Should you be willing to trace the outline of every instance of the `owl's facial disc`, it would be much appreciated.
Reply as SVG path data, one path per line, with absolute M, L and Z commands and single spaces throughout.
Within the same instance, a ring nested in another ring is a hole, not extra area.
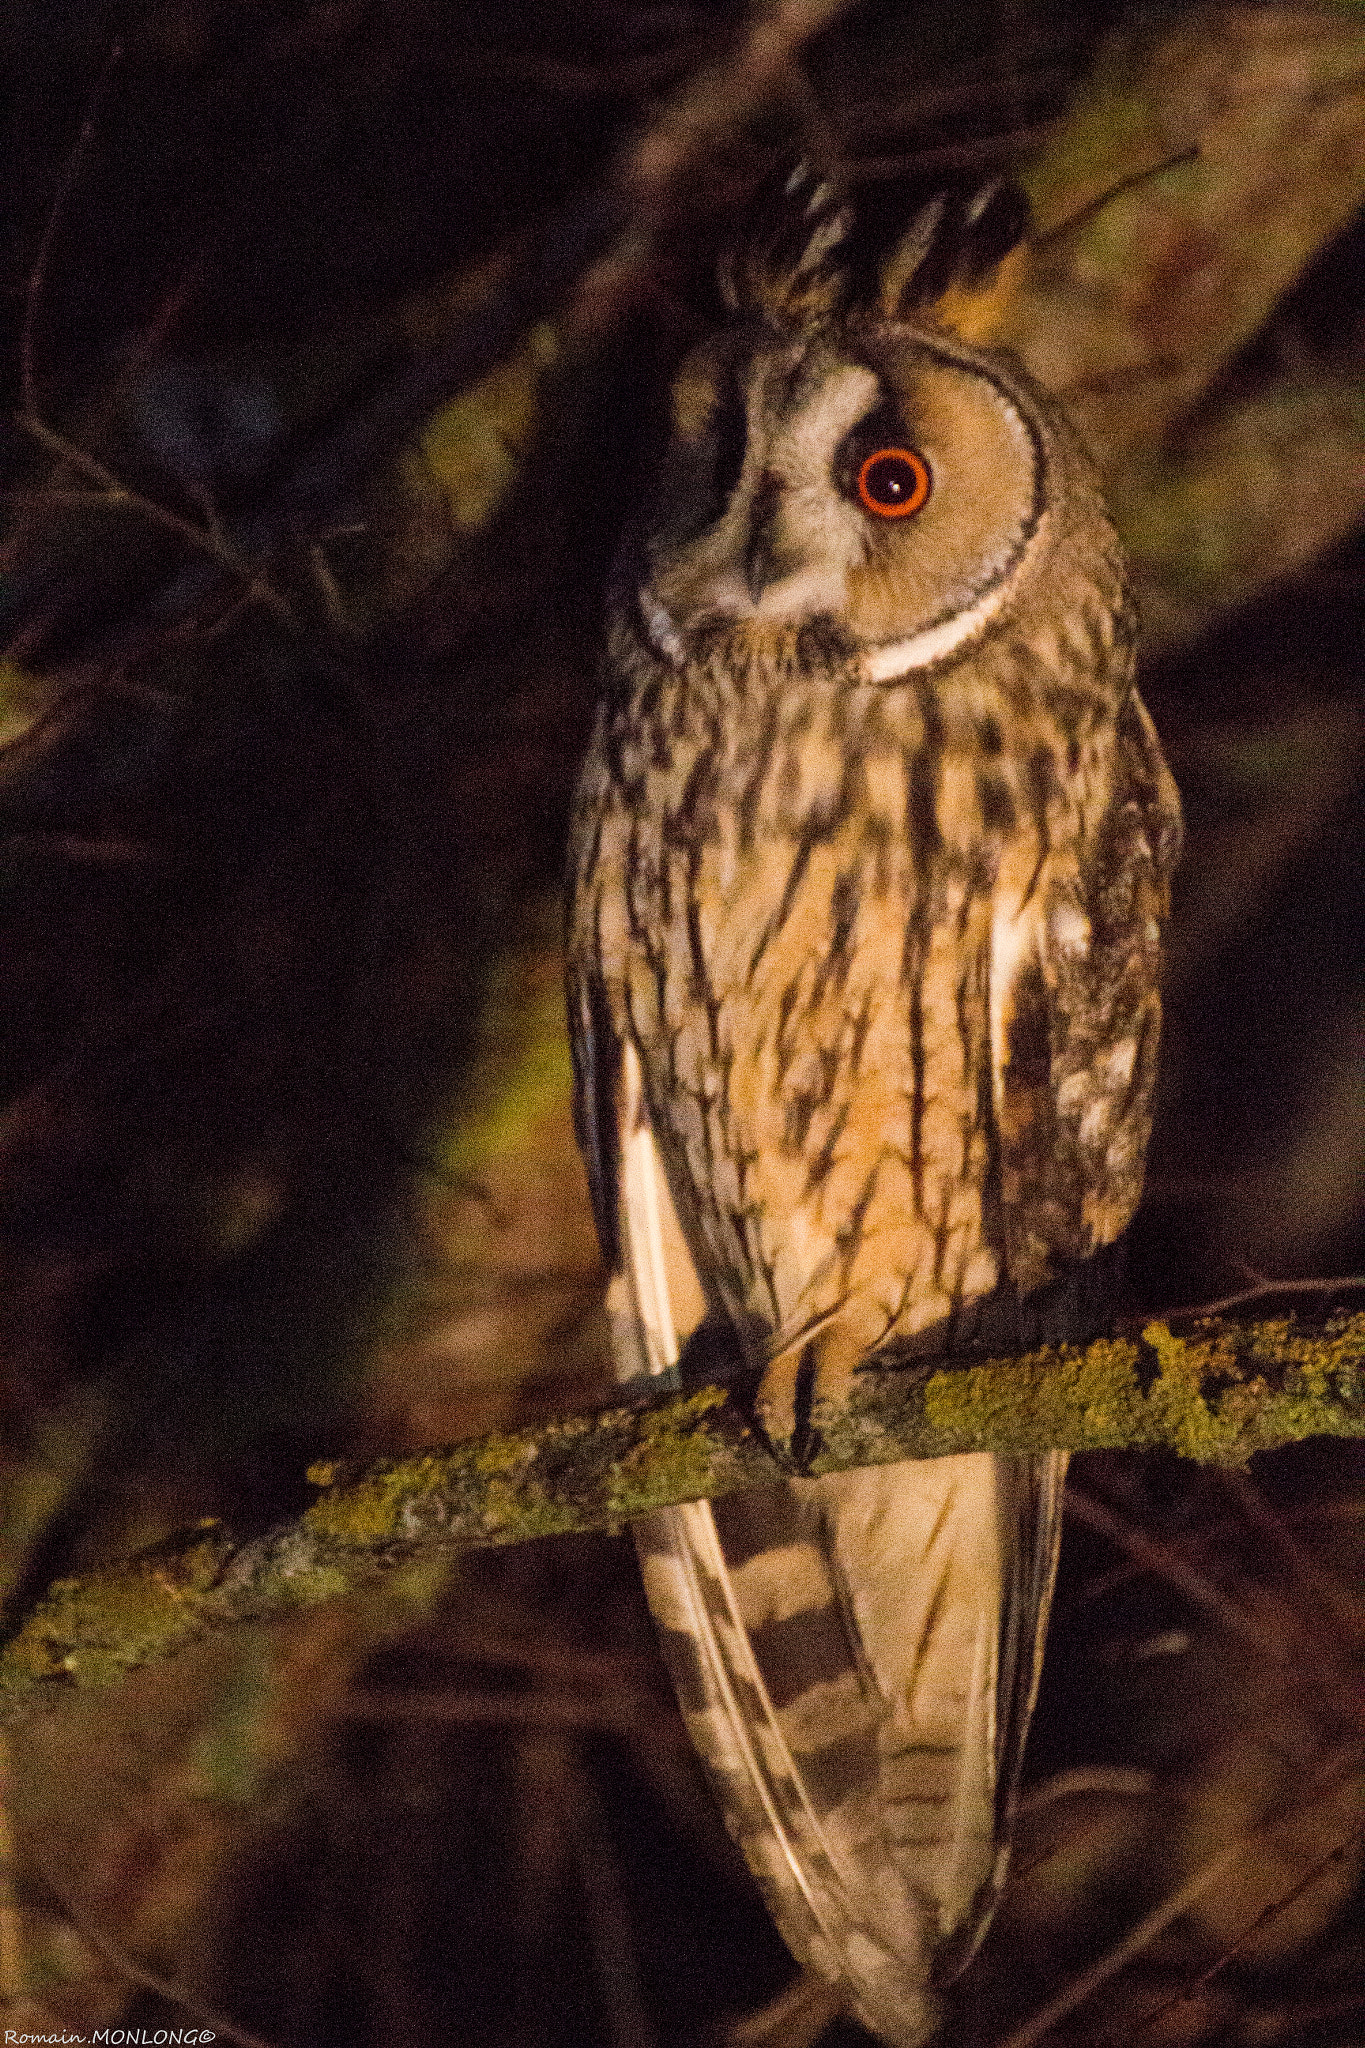
M 674 431 L 649 521 L 639 613 L 654 648 L 676 665 L 686 658 L 690 636 L 733 624 L 755 640 L 820 618 L 860 649 L 867 680 L 887 681 L 945 657 L 986 629 L 1042 525 L 1043 450 L 1040 435 L 1005 383 L 968 351 L 900 326 L 871 331 L 857 358 L 820 337 L 799 343 L 712 344 L 687 362 L 674 387 Z

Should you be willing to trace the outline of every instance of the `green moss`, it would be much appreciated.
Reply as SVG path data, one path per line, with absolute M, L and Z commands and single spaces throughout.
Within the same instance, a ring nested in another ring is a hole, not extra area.
M 1203 1376 L 1213 1370 L 1232 1380 L 1237 1372 L 1235 1351 L 1216 1337 L 1211 1341 L 1200 1342 L 1174 1336 L 1164 1323 L 1151 1323 L 1143 1330 L 1144 1341 L 1155 1355 L 1159 1375 L 1148 1396 L 1149 1413 L 1161 1438 L 1181 1456 L 1200 1462 L 1245 1462 L 1235 1454 L 1226 1429 L 1202 1392 Z
M 421 450 L 441 488 L 456 526 L 467 533 L 488 526 L 517 480 L 521 458 L 541 422 L 545 383 L 559 361 L 559 347 L 554 328 L 543 322 L 532 327 L 516 350 L 471 387 L 443 406 L 425 424 L 420 439 Z
M 719 1388 L 705 1388 L 661 1409 L 646 1412 L 639 1420 L 637 1441 L 611 1468 L 605 1505 L 610 1520 L 623 1520 L 671 1502 L 708 1497 L 721 1490 L 717 1473 L 718 1442 L 706 1425 L 706 1418 L 727 1404 L 727 1396 Z
M 1288 1321 L 1239 1326 L 1208 1323 L 1183 1336 L 1154 1321 L 1142 1334 L 1157 1374 L 1145 1398 L 1138 1379 L 1139 1348 L 1121 1339 L 1102 1339 L 1083 1350 L 1046 1350 L 1018 1359 L 936 1371 L 925 1381 L 922 1393 L 923 1432 L 906 1430 L 890 1407 L 886 1419 L 902 1445 L 914 1441 L 919 1455 L 934 1455 L 986 1446 L 1017 1455 L 1053 1446 L 1081 1450 L 1162 1445 L 1195 1462 L 1243 1465 L 1257 1451 L 1316 1434 L 1365 1435 L 1365 1316 L 1355 1316 L 1322 1333 L 1299 1336 Z M 879 1391 L 863 1403 L 863 1431 L 873 1434 L 885 1397 Z M 825 1469 L 846 1461 L 837 1455 L 825 1460 Z
M 303 1525 L 318 1536 L 358 1548 L 409 1535 L 414 1500 L 441 1490 L 446 1476 L 446 1463 L 440 1456 L 428 1454 L 415 1458 L 373 1466 L 359 1481 L 332 1486 L 304 1512 Z
M 996 1361 L 963 1369 L 946 1368 L 932 1374 L 923 1388 L 929 1454 L 989 1445 L 1012 1454 L 1027 1454 L 1050 1448 L 1106 1448 L 1130 1442 L 1142 1427 L 1142 1399 L 1136 1376 L 1137 1349 L 1133 1344 L 1107 1338 L 1083 1351 L 1069 1348 L 1041 1351 L 1016 1360 Z
M 85 1686 L 104 1685 L 152 1658 L 165 1655 L 200 1631 L 204 1598 L 217 1583 L 232 1547 L 218 1525 L 206 1525 L 204 1533 L 178 1548 L 163 1546 L 88 1583 L 78 1579 L 58 1580 L 7 1649 L 1 1689 L 36 1680 L 54 1680 Z
M 490 1480 L 525 1467 L 536 1455 L 536 1443 L 523 1434 L 492 1434 L 480 1440 L 474 1449 L 470 1461 L 472 1469 Z M 455 1453 L 455 1462 L 459 1462 L 459 1453 Z
M 451 1469 L 452 1510 L 475 1539 L 494 1541 L 533 1539 L 584 1527 L 584 1492 L 591 1494 L 591 1454 L 594 1420 L 583 1416 L 546 1426 L 541 1431 L 496 1435 L 453 1453 Z M 564 1479 L 583 1465 L 578 1492 Z
M 355 1479 L 322 1465 L 311 1476 L 329 1487 L 298 1523 L 238 1552 L 214 1524 L 85 1580 L 60 1581 L 0 1657 L 0 1702 L 7 1722 L 68 1687 L 101 1686 L 215 1628 L 353 1592 L 383 1574 L 472 1547 L 616 1524 L 662 1506 L 780 1478 L 778 1466 L 739 1423 L 723 1389 L 710 1388 L 650 1405 L 577 1417 L 377 1466 Z M 1245 1324 L 1207 1320 L 1181 1335 L 1153 1321 L 1139 1345 L 1118 1338 L 967 1367 L 867 1370 L 845 1404 L 818 1417 L 825 1441 L 815 1470 L 986 1448 L 1017 1455 L 1045 1449 L 1164 1445 L 1187 1459 L 1241 1465 L 1256 1451 L 1317 1434 L 1365 1437 L 1365 1314 L 1302 1333 L 1287 1320 Z M 1143 1349 L 1155 1370 L 1144 1395 Z
M 1365 1435 L 1362 1365 L 1365 1360 L 1365 1315 L 1345 1319 L 1324 1332 L 1299 1335 L 1290 1320 L 1268 1321 L 1239 1330 L 1232 1326 L 1205 1323 L 1188 1337 L 1174 1336 L 1165 1324 L 1151 1324 L 1143 1336 L 1156 1355 L 1160 1372 L 1149 1399 L 1155 1440 L 1196 1461 L 1241 1466 L 1256 1452 L 1316 1434 Z M 1266 1373 L 1283 1383 L 1274 1388 Z

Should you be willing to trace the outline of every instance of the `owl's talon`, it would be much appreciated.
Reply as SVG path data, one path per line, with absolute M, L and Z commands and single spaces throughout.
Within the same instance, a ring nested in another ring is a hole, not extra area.
M 797 1474 L 807 1474 L 821 1443 L 820 1432 L 812 1425 L 816 1397 L 830 1398 L 837 1369 L 827 1342 L 818 1337 L 809 1337 L 776 1353 L 765 1368 L 752 1404 L 755 1422 L 776 1457 Z

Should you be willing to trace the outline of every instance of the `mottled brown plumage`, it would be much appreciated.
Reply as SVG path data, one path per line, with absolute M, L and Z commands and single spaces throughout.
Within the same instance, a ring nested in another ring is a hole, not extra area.
M 982 355 L 931 326 L 841 310 L 829 196 L 797 185 L 816 255 L 775 269 L 771 239 L 729 272 L 738 323 L 690 357 L 674 385 L 673 438 L 638 540 L 624 552 L 609 624 L 606 696 L 579 792 L 573 843 L 570 973 L 581 1125 L 613 1287 L 610 1299 L 623 1373 L 726 1359 L 754 1374 L 758 1417 L 801 1460 L 817 1445 L 820 1410 L 869 1356 L 949 1351 L 1075 1329 L 1099 1255 L 1124 1229 L 1140 1193 L 1158 1023 L 1161 926 L 1179 826 L 1175 794 L 1132 678 L 1134 628 L 1121 557 L 1089 464 L 1058 407 L 1012 363 Z M 849 1985 L 857 2010 L 890 2041 L 917 2042 L 933 2024 L 932 1980 L 970 1951 L 998 1884 L 1008 1805 L 1034 1689 L 1056 1551 L 1061 1462 L 965 1458 L 806 1482 L 753 1500 L 655 1516 L 640 1537 L 645 1576 L 694 1733 L 793 1948 Z M 932 479 L 925 502 L 906 517 L 863 492 L 880 453 Z

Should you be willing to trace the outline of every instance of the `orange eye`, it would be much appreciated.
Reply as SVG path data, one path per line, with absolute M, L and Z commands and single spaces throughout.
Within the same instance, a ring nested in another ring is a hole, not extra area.
M 885 518 L 899 518 L 918 512 L 926 502 L 931 488 L 930 470 L 923 457 L 910 449 L 890 447 L 878 450 L 866 458 L 857 472 L 856 486 L 858 497 L 865 510 Z

